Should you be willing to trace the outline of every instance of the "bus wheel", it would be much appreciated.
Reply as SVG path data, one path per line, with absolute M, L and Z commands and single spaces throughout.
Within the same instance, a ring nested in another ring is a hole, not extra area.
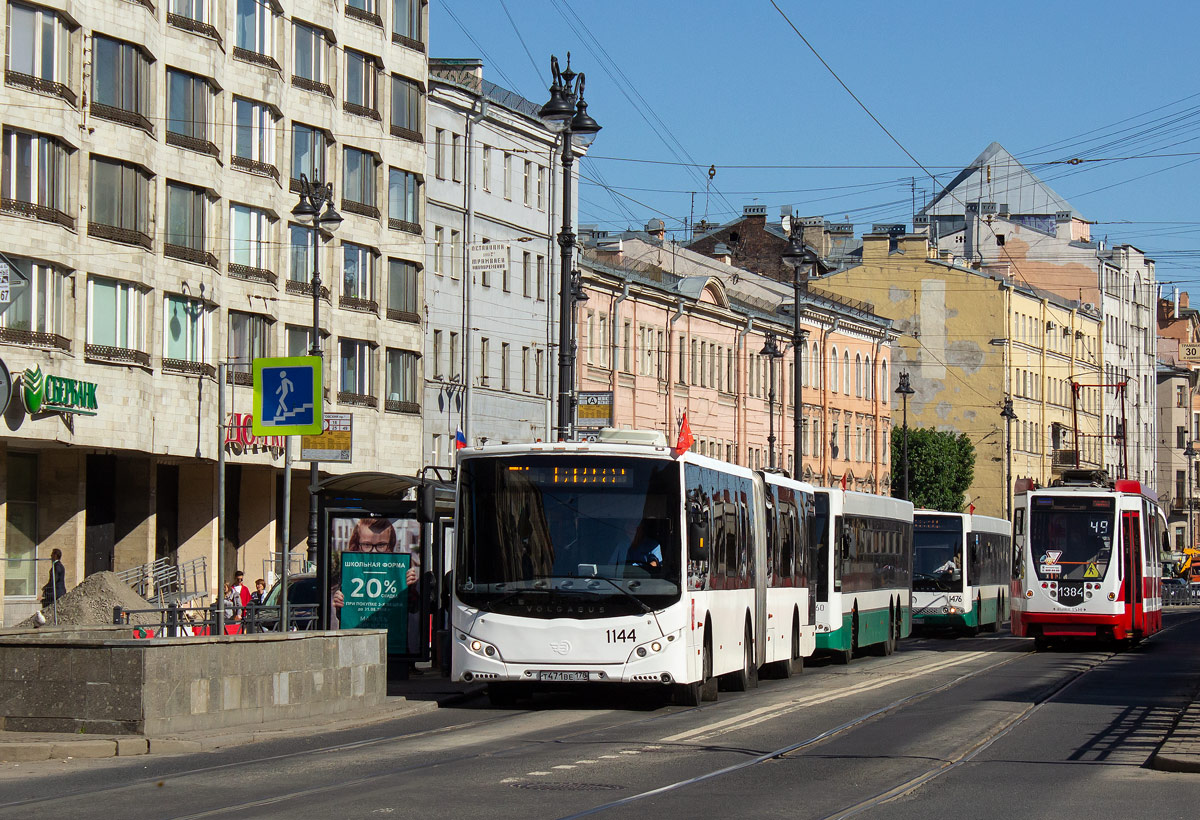
M 967 637 L 973 637 L 977 636 L 980 630 L 979 616 L 981 607 L 981 603 L 978 597 L 975 603 L 975 613 L 976 621 L 975 625 L 965 625 L 959 629 L 961 634 Z
M 778 679 L 788 679 L 794 674 L 801 674 L 803 670 L 803 659 L 800 653 L 799 628 L 797 616 L 794 616 L 791 638 L 790 654 L 788 659 L 773 662 L 764 666 L 762 672 L 762 677 Z
M 747 623 L 743 642 L 744 650 L 743 669 L 722 676 L 727 689 L 731 691 L 747 691 L 758 686 L 758 673 L 750 625 Z
M 673 688 L 673 694 L 674 700 L 678 705 L 686 707 L 696 707 L 700 706 L 702 698 L 702 685 L 700 681 L 696 681 L 688 684 L 675 684 Z
M 852 614 L 850 634 L 849 647 L 845 649 L 831 650 L 831 656 L 834 663 L 840 665 L 848 665 L 853 658 L 857 644 L 858 620 L 856 607 Z
M 718 681 L 713 672 L 711 641 L 710 635 L 706 635 L 703 659 L 703 679 L 700 685 L 701 701 L 714 702 L 718 700 Z
M 886 639 L 881 642 L 873 645 L 872 648 L 873 653 L 884 658 L 894 653 L 896 641 L 896 632 L 894 624 L 895 618 L 891 611 L 889 613 L 889 619 Z

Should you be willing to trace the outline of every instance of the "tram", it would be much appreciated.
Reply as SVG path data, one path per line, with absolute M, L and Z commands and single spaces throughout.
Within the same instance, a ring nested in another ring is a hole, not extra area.
M 848 663 L 858 651 L 867 648 L 879 655 L 891 655 L 898 640 L 910 635 L 912 624 L 913 504 L 903 500 L 834 488 L 816 490 L 814 585 L 816 601 L 816 651 L 830 655 L 836 663 Z
M 931 629 L 944 629 L 970 636 L 982 631 L 995 632 L 1008 617 L 1008 592 L 1011 579 L 1012 553 L 1011 525 L 1003 519 L 965 513 L 917 510 L 914 515 L 913 625 Z
M 1052 487 L 1038 488 L 1028 480 L 1018 481 L 1014 502 L 1014 565 L 1011 586 L 1012 634 L 1033 637 L 1041 650 L 1055 642 L 1094 638 L 1135 643 L 1162 628 L 1160 549 L 1165 532 L 1165 519 L 1155 498 L 1133 480 L 1110 481 L 1104 471 L 1068 471 Z
M 811 485 L 669 447 L 662 433 L 606 430 L 597 442 L 515 444 L 466 448 L 460 451 L 452 585 L 452 677 L 457 680 L 486 682 L 493 703 L 503 706 L 541 686 L 594 682 L 669 685 L 678 701 L 689 706 L 717 698 L 718 686 L 740 691 L 756 685 L 760 673 L 785 676 L 799 670 L 815 646 L 814 607 L 808 591 L 815 499 Z

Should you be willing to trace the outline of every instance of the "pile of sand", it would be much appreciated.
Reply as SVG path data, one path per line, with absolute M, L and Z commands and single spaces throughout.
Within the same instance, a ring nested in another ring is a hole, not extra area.
M 129 610 L 146 610 L 152 606 L 129 586 L 121 581 L 114 572 L 104 571 L 89 576 L 78 586 L 68 591 L 57 603 L 57 621 L 59 625 L 86 626 L 109 625 L 113 624 L 113 610 L 117 605 Z M 145 624 L 157 624 L 161 620 L 156 613 L 129 616 L 130 623 Z M 47 608 L 42 611 L 48 625 L 55 623 L 53 608 Z M 33 627 L 36 619 L 32 616 L 19 624 L 18 627 Z

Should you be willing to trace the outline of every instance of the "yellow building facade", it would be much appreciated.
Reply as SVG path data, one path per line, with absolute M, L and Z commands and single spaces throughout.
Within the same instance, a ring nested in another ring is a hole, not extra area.
M 1012 479 L 1030 477 L 1046 485 L 1065 468 L 1099 466 L 1102 447 L 1100 418 L 1102 391 L 1116 388 L 1102 386 L 1102 325 L 1097 315 L 1082 305 L 1005 276 L 964 267 L 930 249 L 926 236 L 864 235 L 862 263 L 812 281 L 811 289 L 867 302 L 875 314 L 892 320 L 900 335 L 893 348 L 893 382 L 889 389 L 894 390 L 900 373 L 908 372 L 914 393 L 908 397 L 908 425 L 967 435 L 976 448 L 975 477 L 966 500 L 979 514 L 1008 517 Z M 1011 398 L 1014 418 L 1008 421 L 1000 413 Z M 902 409 L 898 402 L 893 410 L 898 425 Z

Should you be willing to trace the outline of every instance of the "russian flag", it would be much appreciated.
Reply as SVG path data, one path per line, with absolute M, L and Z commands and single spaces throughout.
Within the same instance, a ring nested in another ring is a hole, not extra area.
M 461 428 L 457 428 L 455 436 L 455 449 L 459 450 L 467 447 L 467 441 L 464 433 Z

